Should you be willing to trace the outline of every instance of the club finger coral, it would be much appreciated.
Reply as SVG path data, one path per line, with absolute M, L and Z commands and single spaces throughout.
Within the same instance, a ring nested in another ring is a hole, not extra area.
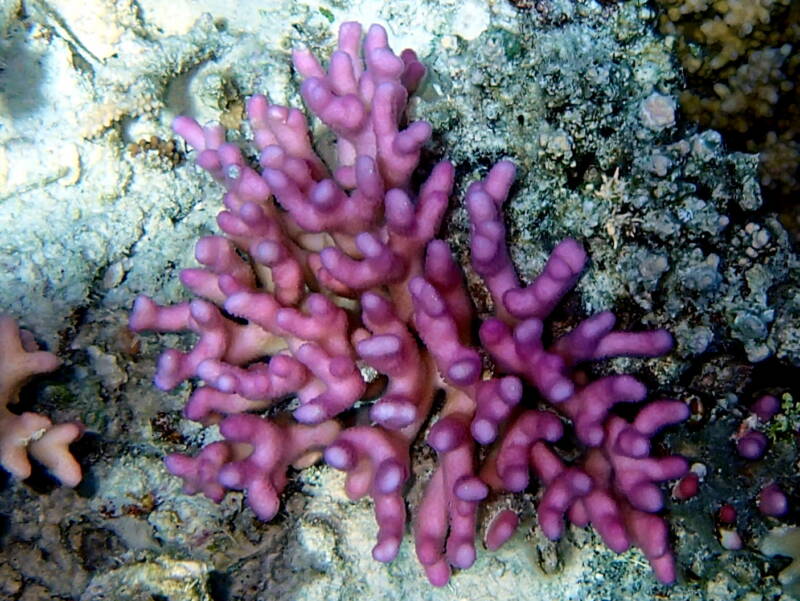
M 182 270 L 181 281 L 196 299 L 164 307 L 145 296 L 137 298 L 129 323 L 134 331 L 194 332 L 198 339 L 191 350 L 166 349 L 157 363 L 155 385 L 167 391 L 188 380 L 201 382 L 183 409 L 187 419 L 218 426 L 223 438 L 192 455 L 168 455 L 166 468 L 183 479 L 185 490 L 220 501 L 228 490 L 244 490 L 250 508 L 264 521 L 275 517 L 290 466 L 303 467 L 321 454 L 329 465 L 346 473 L 346 494 L 352 499 L 371 496 L 379 531 L 371 555 L 382 563 L 395 559 L 406 529 L 405 488 L 411 474 L 410 445 L 422 434 L 439 457 L 419 505 L 411 508 L 416 554 L 432 585 L 444 586 L 453 571 L 473 565 L 480 503 L 492 493 L 527 490 L 532 473 L 542 486 L 538 520 L 548 538 L 561 537 L 566 519 L 580 527 L 591 523 L 613 551 L 641 547 L 659 580 L 672 583 L 675 572 L 659 483 L 684 476 L 687 462 L 679 456 L 653 457 L 650 439 L 662 428 L 686 419 L 689 408 L 678 400 L 658 400 L 643 404 L 630 422 L 611 411 L 618 403 L 642 403 L 648 394 L 643 383 L 628 374 L 592 379 L 584 366 L 591 361 L 624 356 L 658 357 L 670 351 L 673 338 L 664 330 L 625 332 L 615 330 L 615 314 L 605 311 L 583 320 L 571 331 L 554 339 L 545 322 L 580 277 L 588 257 L 580 243 L 569 237 L 555 246 L 542 272 L 527 286 L 519 280 L 508 253 L 502 211 L 515 177 L 515 165 L 502 160 L 466 190 L 472 266 L 491 294 L 495 315 L 480 322 L 451 249 L 438 235 L 453 190 L 454 166 L 447 161 L 436 163 L 418 187 L 421 149 L 433 133 L 426 121 L 407 121 L 407 102 L 426 74 L 414 51 L 392 52 L 384 28 L 374 24 L 363 37 L 359 23 L 342 24 L 338 44 L 326 68 L 307 49 L 295 49 L 292 62 L 303 79 L 300 92 L 310 112 L 335 134 L 335 164 L 327 164 L 315 151 L 306 117 L 300 110 L 272 104 L 266 96 L 252 96 L 246 106 L 259 163 L 253 167 L 239 147 L 226 141 L 223 127 L 179 116 L 172 127 L 196 152 L 196 162 L 224 187 L 223 209 L 216 219 L 222 234 L 200 238 L 194 252 L 201 267 Z M 513 533 L 518 519 L 506 510 L 489 525 L 486 544 L 495 549 Z M 369 422 L 338 419 L 376 394 L 366 368 L 383 375 L 387 384 L 367 409 Z M 577 460 L 566 460 L 552 444 L 563 438 L 574 439 L 581 452 Z M 444 395 L 443 409 L 432 419 L 434 397 Z M 480 466 L 478 448 L 493 445 Z M 289 398 L 291 413 L 279 410 Z

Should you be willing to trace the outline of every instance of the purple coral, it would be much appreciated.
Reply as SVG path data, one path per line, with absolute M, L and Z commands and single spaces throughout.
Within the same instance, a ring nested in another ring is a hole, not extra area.
M 275 515 L 289 465 L 302 466 L 323 452 L 328 464 L 347 473 L 346 492 L 350 498 L 372 497 L 379 529 L 373 557 L 384 562 L 395 559 L 405 531 L 406 513 L 403 492 L 411 471 L 409 449 L 429 416 L 436 391 L 443 391 L 446 403 L 426 439 L 439 458 L 412 523 L 417 555 L 433 585 L 445 585 L 453 568 L 468 568 L 474 561 L 479 504 L 494 490 L 526 489 L 531 469 L 545 485 L 538 516 L 547 536 L 560 536 L 565 515 L 577 525 L 593 524 L 610 547 L 618 552 L 633 544 L 642 548 L 662 582 L 673 581 L 674 571 L 665 522 L 655 514 L 663 507 L 658 482 L 681 477 L 687 470 L 683 458 L 651 458 L 650 439 L 660 428 L 687 418 L 684 403 L 660 400 L 642 408 L 632 424 L 612 414 L 614 404 L 643 401 L 646 387 L 631 376 L 609 376 L 591 382 L 579 366 L 587 361 L 619 356 L 658 356 L 671 349 L 672 338 L 663 330 L 629 333 L 613 331 L 615 316 L 608 311 L 586 319 L 574 331 L 546 345 L 543 322 L 581 275 L 587 255 L 579 243 L 569 238 L 555 247 L 542 273 L 529 286 L 521 286 L 507 252 L 501 211 L 516 172 L 512 162 L 501 161 L 467 191 L 473 265 L 493 296 L 496 316 L 481 323 L 479 339 L 495 363 L 496 375 L 489 375 L 471 336 L 475 317 L 461 271 L 446 243 L 436 238 L 452 189 L 455 169 L 447 160 L 435 166 L 417 191 L 410 183 L 432 129 L 426 122 L 405 123 L 405 106 L 426 71 L 412 50 L 394 55 L 382 27 L 373 24 L 362 41 L 360 24 L 344 23 L 327 70 L 305 49 L 293 53 L 295 68 L 305 78 L 300 90 L 309 109 L 337 135 L 336 162 L 331 171 L 312 149 L 305 116 L 299 111 L 272 104 L 263 96 L 254 96 L 246 103 L 260 165 L 253 169 L 217 124 L 202 127 L 189 117 L 176 118 L 173 129 L 197 151 L 197 162 L 226 188 L 218 224 L 224 235 L 200 239 L 195 254 L 202 267 L 182 271 L 181 280 L 199 299 L 166 308 L 140 296 L 129 319 L 132 330 L 194 331 L 199 339 L 191 351 L 166 350 L 157 364 L 156 385 L 167 390 L 190 378 L 203 380 L 185 407 L 186 418 L 219 424 L 224 440 L 208 446 L 195 457 L 168 456 L 167 469 L 184 479 L 187 493 L 201 492 L 218 502 L 229 489 L 245 490 L 249 504 L 263 520 Z M 371 366 L 389 382 L 368 411 L 372 424 L 342 429 L 334 418 L 369 394 L 359 366 Z M 565 423 L 571 423 L 580 444 L 587 449 L 584 459 L 568 465 L 548 444 L 561 439 Z M 488 531 L 487 546 L 497 548 L 514 532 L 518 519 L 503 511 Z M 254 414 L 289 396 L 297 399 L 292 417 L 265 418 Z M 496 443 L 498 448 L 482 468 L 476 464 L 476 446 Z M 524 381 L 542 398 L 524 398 Z
M 658 400 L 642 408 L 632 424 L 608 412 L 616 403 L 642 401 L 647 393 L 643 384 L 629 375 L 609 376 L 589 382 L 578 368 L 581 362 L 613 356 L 660 356 L 672 347 L 671 335 L 662 330 L 632 333 L 613 331 L 615 317 L 608 311 L 585 319 L 576 328 L 546 347 L 542 340 L 543 320 L 576 281 L 587 258 L 579 244 L 570 238 L 557 245 L 541 274 L 527 287 L 520 286 L 508 256 L 500 211 L 515 173 L 508 162 L 495 165 L 485 180 L 471 185 L 466 198 L 472 225 L 473 266 L 489 286 L 499 316 L 485 321 L 480 328 L 480 339 L 500 370 L 517 375 L 535 387 L 553 408 L 571 419 L 577 438 L 589 448 L 584 462 L 569 467 L 545 444 L 561 438 L 561 422 L 549 411 L 530 409 L 523 412 L 507 431 L 491 464 L 484 466 L 484 477 L 500 490 L 520 491 L 527 488 L 530 466 L 546 486 L 538 510 L 540 524 L 548 537 L 559 538 L 565 513 L 577 525 L 593 524 L 610 548 L 619 552 L 634 544 L 642 548 L 660 581 L 671 582 L 675 576 L 665 523 L 655 513 L 663 507 L 662 493 L 653 483 L 682 477 L 689 468 L 681 457 L 650 458 L 650 438 L 662 427 L 688 418 L 688 405 L 678 401 Z M 506 529 L 507 517 L 497 526 Z M 492 525 L 489 538 L 497 538 Z
M 789 503 L 785 494 L 778 484 L 773 482 L 764 487 L 759 493 L 757 499 L 757 503 L 758 507 L 763 514 L 773 517 L 779 517 L 785 515 L 789 509 Z

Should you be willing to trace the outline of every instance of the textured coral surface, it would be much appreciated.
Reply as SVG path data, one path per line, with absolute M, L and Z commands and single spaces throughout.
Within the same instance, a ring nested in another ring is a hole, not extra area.
M 730 143 L 760 154 L 762 183 L 773 198 L 782 199 L 788 225 L 797 237 L 800 230 L 800 213 L 793 199 L 800 185 L 800 93 L 796 84 L 800 73 L 800 6 L 790 0 L 735 0 L 711 2 L 694 0 L 658 0 L 664 11 L 660 19 L 662 32 L 675 36 L 679 55 L 687 73 L 688 85 L 681 98 L 683 107 L 689 116 L 706 126 L 722 131 Z

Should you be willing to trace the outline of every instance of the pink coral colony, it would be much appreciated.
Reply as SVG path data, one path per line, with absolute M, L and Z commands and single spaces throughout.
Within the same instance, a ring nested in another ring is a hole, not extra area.
M 137 299 L 129 324 L 133 330 L 194 331 L 198 341 L 190 351 L 165 350 L 158 363 L 155 383 L 165 391 L 190 378 L 202 381 L 185 406 L 185 417 L 207 424 L 218 423 L 223 438 L 192 456 L 170 454 L 166 467 L 184 480 L 186 490 L 220 501 L 229 489 L 244 490 L 250 507 L 264 521 L 276 515 L 289 466 L 306 466 L 323 452 L 326 463 L 347 473 L 346 492 L 351 499 L 371 496 L 379 529 L 372 557 L 384 563 L 395 559 L 407 524 L 403 492 L 411 473 L 409 446 L 426 429 L 438 391 L 447 399 L 425 440 L 439 455 L 412 523 L 416 553 L 432 585 L 447 584 L 452 568 L 468 568 L 474 561 L 479 506 L 491 492 L 527 490 L 532 476 L 542 484 L 538 521 L 549 539 L 561 537 L 565 518 L 581 527 L 590 523 L 616 553 L 639 546 L 664 584 L 674 581 L 675 571 L 658 483 L 683 477 L 688 467 L 683 457 L 652 457 L 651 438 L 662 428 L 688 417 L 687 404 L 672 400 L 649 401 L 630 422 L 610 411 L 615 404 L 643 402 L 646 386 L 630 375 L 613 375 L 591 380 L 581 366 L 588 361 L 624 356 L 656 357 L 669 351 L 673 343 L 667 331 L 619 332 L 611 311 L 588 317 L 569 333 L 550 342 L 543 323 L 580 276 L 588 257 L 579 243 L 569 238 L 556 245 L 540 275 L 528 286 L 521 285 L 508 254 L 502 208 L 515 177 L 515 165 L 503 160 L 467 189 L 465 201 L 470 217 L 472 267 L 485 280 L 496 314 L 479 325 L 480 348 L 471 337 L 476 317 L 459 268 L 446 242 L 436 237 L 453 188 L 454 168 L 447 160 L 435 165 L 418 190 L 410 184 L 432 127 L 421 120 L 404 125 L 406 104 L 426 72 L 411 49 L 395 56 L 383 28 L 374 24 L 363 39 L 359 23 L 344 23 L 327 70 L 305 48 L 293 52 L 294 67 L 304 79 L 301 91 L 308 109 L 336 135 L 336 166 L 331 170 L 313 149 L 305 115 L 256 95 L 248 100 L 247 111 L 259 155 L 258 168 L 252 168 L 238 147 L 227 142 L 221 125 L 201 126 L 189 117 L 179 116 L 172 127 L 197 153 L 197 163 L 225 187 L 224 208 L 216 220 L 224 235 L 200 238 L 194 254 L 203 267 L 182 270 L 181 281 L 198 299 L 165 307 L 144 296 Z M 377 394 L 361 372 L 367 365 L 385 377 L 386 385 L 369 408 L 369 422 L 345 428 L 335 417 Z M 486 546 L 494 550 L 514 533 L 518 517 L 507 509 L 494 518 L 486 535 Z M 565 436 L 565 427 L 585 452 L 579 460 L 567 461 L 551 445 Z M 291 396 L 298 400 L 292 415 L 263 416 L 258 413 Z M 493 445 L 482 466 L 476 464 L 477 446 Z
M 19 329 L 16 323 L 10 316 L 0 314 L 0 465 L 16 477 L 22 479 L 29 478 L 32 470 L 28 454 L 45 467 L 64 485 L 74 487 L 80 482 L 82 475 L 80 466 L 70 453 L 69 445 L 83 435 L 83 426 L 77 422 L 54 424 L 46 416 L 31 412 L 14 414 L 7 407 L 18 402 L 21 387 L 34 375 L 54 371 L 62 363 L 54 354 L 40 350 L 29 332 Z

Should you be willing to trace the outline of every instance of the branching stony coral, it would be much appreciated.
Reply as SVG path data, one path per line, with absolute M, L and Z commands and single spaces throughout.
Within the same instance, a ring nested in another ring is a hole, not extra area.
M 664 9 L 661 21 L 662 32 L 676 35 L 679 54 L 689 76 L 689 88 L 682 95 L 682 105 L 687 114 L 704 125 L 723 131 L 731 143 L 741 138 L 743 147 L 752 152 L 763 152 L 761 159 L 762 181 L 767 188 L 785 195 L 797 190 L 800 164 L 800 143 L 797 125 L 800 105 L 796 83 L 800 67 L 800 55 L 797 50 L 800 33 L 800 11 L 796 3 L 785 0 L 719 0 L 715 2 L 692 0 L 658 0 Z
M 83 426 L 77 422 L 54 424 L 46 416 L 31 412 L 15 414 L 8 409 L 8 405 L 16 404 L 21 387 L 34 375 L 55 370 L 62 363 L 54 354 L 39 350 L 30 333 L 17 327 L 16 322 L 9 316 L 0 314 L 0 465 L 16 477 L 23 479 L 31 475 L 31 466 L 28 454 L 43 465 L 64 485 L 74 487 L 79 483 L 82 477 L 80 466 L 71 454 L 68 446 L 83 435 Z
M 194 251 L 203 268 L 183 270 L 181 282 L 200 298 L 164 308 L 145 296 L 137 299 L 129 324 L 135 330 L 194 331 L 199 339 L 191 351 L 167 350 L 159 360 L 155 381 L 165 391 L 190 378 L 204 381 L 185 405 L 186 418 L 218 425 L 224 440 L 210 444 L 195 456 L 169 455 L 166 467 L 184 479 L 186 491 L 220 501 L 229 489 L 245 490 L 249 506 L 265 521 L 276 515 L 289 466 L 305 466 L 322 452 L 327 463 L 347 473 L 346 492 L 350 498 L 372 497 L 379 529 L 372 557 L 386 563 L 397 555 L 407 524 L 403 491 L 411 473 L 410 445 L 427 426 L 436 393 L 442 391 L 446 402 L 425 438 L 440 459 L 412 520 L 417 555 L 430 581 L 438 587 L 448 582 L 452 568 L 468 568 L 474 561 L 479 506 L 491 491 L 524 491 L 533 472 L 544 484 L 538 517 L 547 537 L 561 536 L 564 516 L 577 525 L 592 523 L 609 547 L 618 553 L 633 545 L 641 547 L 661 582 L 676 578 L 657 482 L 682 477 L 688 468 L 681 457 L 652 458 L 649 440 L 664 426 L 682 421 L 689 414 L 685 403 L 668 400 L 649 402 L 631 422 L 613 414 L 614 404 L 644 401 L 646 387 L 630 375 L 614 375 L 592 380 L 582 366 L 587 361 L 620 356 L 660 356 L 672 347 L 666 331 L 614 332 L 615 315 L 606 311 L 584 320 L 572 331 L 551 342 L 544 321 L 579 278 L 588 257 L 579 243 L 569 238 L 556 246 L 541 274 L 528 287 L 520 284 L 506 248 L 502 209 L 516 174 L 511 162 L 500 161 L 464 197 L 470 215 L 472 264 L 492 295 L 496 315 L 480 324 L 480 342 L 492 365 L 471 339 L 475 318 L 459 267 L 445 241 L 436 238 L 453 187 L 454 168 L 447 160 L 435 165 L 416 192 L 410 183 L 432 129 L 425 121 L 403 125 L 406 103 L 426 72 L 412 50 L 394 55 L 382 27 L 372 26 L 362 42 L 359 24 L 345 23 L 327 70 L 305 49 L 294 51 L 294 66 L 304 78 L 301 93 L 310 110 L 336 134 L 336 164 L 330 170 L 313 149 L 304 115 L 257 95 L 248 100 L 248 114 L 259 156 L 259 171 L 251 167 L 238 147 L 225 142 L 224 129 L 179 116 L 173 127 L 198 153 L 197 162 L 227 189 L 217 223 L 226 236 L 206 236 Z M 513 533 L 517 519 L 508 511 L 499 514 L 488 529 L 486 545 L 495 549 Z M 573 431 L 583 458 L 569 462 L 549 445 L 562 437 L 566 425 Z M 363 376 L 368 366 L 386 378 L 382 390 Z M 477 445 L 496 445 L 482 466 L 476 465 Z M 365 417 L 349 410 L 376 396 Z M 292 416 L 281 410 L 287 398 L 294 398 Z

